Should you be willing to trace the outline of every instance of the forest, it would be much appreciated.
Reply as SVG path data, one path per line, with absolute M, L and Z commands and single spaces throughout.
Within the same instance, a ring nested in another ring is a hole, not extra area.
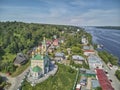
M 97 28 L 108 29 L 120 30 L 120 26 L 97 26 Z
M 66 28 L 66 32 L 68 29 L 69 31 L 74 30 L 77 28 L 75 27 L 69 26 L 65 26 L 51 25 L 37 24 L 31 23 L 15 22 L 0 22 L 0 33 L 1 31 L 0 36 L 0 53 L 4 54 L 4 52 L 6 52 L 10 53 L 15 54 L 22 51 L 25 52 L 26 52 L 31 48 L 39 44 L 43 37 L 44 35 L 47 38 L 52 39 L 53 34 L 54 35 L 57 35 L 59 38 L 60 34 L 59 31 L 65 30 Z M 1 54 L 0 56 L 2 56 Z
M 13 64 L 13 60 L 15 57 L 17 53 L 21 52 L 25 54 L 34 47 L 40 44 L 43 39 L 43 37 L 46 37 L 47 40 L 52 40 L 54 35 L 56 35 L 58 39 L 60 37 L 64 37 L 66 38 L 66 42 L 64 46 L 64 48 L 73 48 L 73 49 L 75 52 L 74 47 L 81 47 L 77 45 L 81 42 L 81 38 L 84 34 L 85 35 L 88 37 L 89 42 L 91 42 L 91 35 L 85 32 L 84 29 L 81 28 L 76 26 L 58 25 L 43 24 L 33 23 L 15 22 L 17 21 L 11 22 L 7 21 L 9 22 L 0 22 L 0 64 L 0 71 L 7 72 L 13 72 L 17 69 L 16 68 Z M 61 32 L 64 31 L 64 33 Z M 78 30 L 79 28 L 79 32 Z

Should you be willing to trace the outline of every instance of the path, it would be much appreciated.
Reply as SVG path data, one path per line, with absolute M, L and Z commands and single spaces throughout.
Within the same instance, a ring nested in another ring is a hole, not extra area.
M 25 78 L 25 76 L 29 70 L 30 67 L 28 67 L 25 71 L 18 76 L 14 77 L 11 77 L 5 74 L 0 72 L 0 75 L 7 78 L 9 80 L 7 81 L 11 83 L 11 84 L 10 88 L 5 90 L 17 90 L 17 88 L 21 85 L 21 81 Z
M 104 68 L 103 66 L 104 70 L 107 70 L 108 74 L 109 74 L 108 79 L 111 79 L 112 80 L 111 84 L 114 89 L 116 90 L 120 90 L 120 82 L 115 75 L 115 70 L 114 69 L 110 70 L 103 60 L 101 60 L 103 64 Z M 98 52 L 96 50 L 96 54 L 99 58 Z

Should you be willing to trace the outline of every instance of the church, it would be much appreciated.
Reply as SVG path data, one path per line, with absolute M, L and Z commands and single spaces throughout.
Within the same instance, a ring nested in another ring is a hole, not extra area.
M 46 52 L 47 52 L 47 46 L 45 38 L 44 39 L 41 46 L 39 46 L 36 48 L 34 48 L 36 49 L 32 51 L 31 65 L 30 72 L 31 76 L 36 79 L 38 79 L 43 76 L 43 75 L 48 73 L 50 69 L 49 66 L 50 68 L 50 59 Z

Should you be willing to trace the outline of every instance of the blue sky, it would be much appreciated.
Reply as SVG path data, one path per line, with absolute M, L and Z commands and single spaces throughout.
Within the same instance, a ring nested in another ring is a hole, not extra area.
M 41 23 L 56 24 L 60 24 L 75 25 L 86 26 L 105 25 L 103 26 L 108 25 L 106 26 L 113 25 L 120 26 L 120 0 L 0 0 L 0 21 L 17 21 L 28 22 Z

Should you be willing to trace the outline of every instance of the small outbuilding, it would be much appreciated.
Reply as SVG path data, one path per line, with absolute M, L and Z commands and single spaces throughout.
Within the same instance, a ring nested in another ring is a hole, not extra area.
M 80 70 L 81 75 L 87 77 L 96 77 L 96 73 L 94 71 L 82 68 Z
M 79 84 L 76 85 L 76 90 L 81 90 L 81 85 Z
M 95 90 L 95 88 L 100 87 L 99 81 L 97 80 L 91 80 L 92 86 L 92 90 Z
M 58 53 L 55 53 L 55 58 L 54 59 L 59 62 L 60 61 L 65 59 L 65 57 L 64 53 L 60 52 L 56 52 Z
M 83 48 L 83 50 L 90 50 L 90 46 L 86 45 L 84 45 Z
M 54 40 L 53 41 L 53 45 L 57 47 L 59 45 L 59 41 L 60 40 L 56 39 Z
M 14 65 L 19 66 L 23 65 L 24 64 L 28 61 L 27 57 L 22 53 L 18 53 L 14 60 Z
M 93 50 L 84 50 L 84 55 L 86 56 L 95 55 L 95 51 Z
M 82 64 L 85 59 L 84 57 L 77 55 L 73 55 L 72 57 L 72 61 L 73 59 L 75 63 L 77 63 Z

